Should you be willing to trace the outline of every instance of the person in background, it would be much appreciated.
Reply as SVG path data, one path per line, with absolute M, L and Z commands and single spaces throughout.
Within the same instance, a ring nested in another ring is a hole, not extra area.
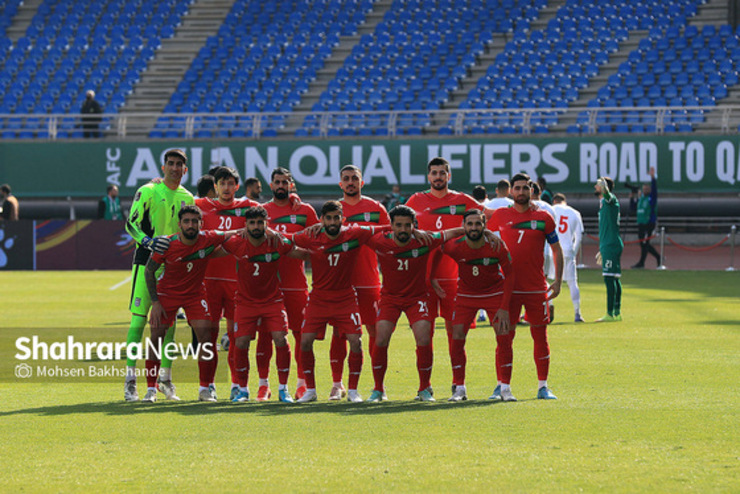
M 655 168 L 651 166 L 650 171 L 651 183 L 642 185 L 642 192 L 636 197 L 631 195 L 630 200 L 630 209 L 636 212 L 636 221 L 638 228 L 638 237 L 640 241 L 641 255 L 638 263 L 632 266 L 633 269 L 639 269 L 644 268 L 644 264 L 649 252 L 656 260 L 658 266 L 662 265 L 660 255 L 650 243 L 650 239 L 655 229 L 657 221 L 657 208 L 658 196 L 656 174 Z
M 0 219 L 7 221 L 17 221 L 19 218 L 19 206 L 17 198 L 12 193 L 11 187 L 7 184 L 0 185 L 0 203 L 2 206 L 2 211 L 0 215 Z
M 99 127 L 102 118 L 96 115 L 102 114 L 102 107 L 95 99 L 95 92 L 89 89 L 86 93 L 86 98 L 81 108 L 83 135 L 84 138 L 97 138 L 102 137 Z
M 112 184 L 107 187 L 107 194 L 101 198 L 98 204 L 98 208 L 97 219 L 112 220 L 120 220 L 124 219 L 120 205 L 119 194 L 119 188 L 115 185 Z
M 260 180 L 254 177 L 245 179 L 245 196 L 249 199 L 259 202 L 262 190 L 262 186 Z
M 485 204 L 488 199 L 487 192 L 485 186 L 481 185 L 478 185 L 473 188 L 472 193 L 472 197 L 481 204 Z
M 400 185 L 396 184 L 392 186 L 392 192 L 386 195 L 381 202 L 388 212 L 395 206 L 405 204 L 406 199 L 401 193 Z
M 613 192 L 614 182 L 610 177 L 599 177 L 595 185 L 595 195 L 599 198 L 600 208 L 598 213 L 599 223 L 599 251 L 597 255 L 597 261 L 602 267 L 602 272 L 607 292 L 607 314 L 595 322 L 615 322 L 622 321 L 621 308 L 622 285 L 621 280 L 621 257 L 624 245 L 619 232 L 620 222 L 620 207 L 617 197 Z
M 197 190 L 197 198 L 216 198 L 215 183 L 214 176 L 210 174 L 203 175 L 198 181 L 196 186 Z
M 515 202 L 509 197 L 511 185 L 507 179 L 502 179 L 497 183 L 496 192 L 496 197 L 486 201 L 485 206 L 490 209 L 495 210 L 502 207 L 510 207 Z
M 553 201 L 553 194 L 551 190 L 547 188 L 547 182 L 544 177 L 540 176 L 537 180 L 537 184 L 539 185 L 541 191 L 541 195 L 540 199 L 550 205 L 552 205 Z

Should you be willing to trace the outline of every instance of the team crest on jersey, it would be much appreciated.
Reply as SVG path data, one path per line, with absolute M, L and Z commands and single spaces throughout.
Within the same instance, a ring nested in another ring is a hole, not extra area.
M 266 253 L 265 255 L 265 259 L 267 263 L 271 262 L 272 258 L 272 253 Z
M 186 204 L 185 201 L 181 201 L 181 209 L 183 206 L 184 208 Z
M 347 243 L 343 243 L 342 245 L 342 249 L 345 253 L 346 252 L 349 250 L 349 244 Z
M 490 264 L 490 258 L 484 258 L 483 263 L 486 267 L 487 266 Z
M 134 302 L 134 306 L 139 307 L 141 304 L 141 299 L 140 297 L 136 297 Z
M 451 205 L 449 208 L 451 216 L 456 214 L 456 205 Z
M 419 250 L 417 249 L 413 249 L 412 251 L 412 255 L 415 259 L 416 258 L 419 256 Z
M 198 255 L 201 259 L 205 258 L 206 253 L 205 250 L 201 249 L 200 251 L 199 249 Z
M 235 211 L 235 215 L 238 217 L 241 216 L 241 209 L 236 209 Z
M 531 228 L 532 230 L 536 230 L 537 228 L 537 222 L 536 220 L 532 220 L 530 224 L 531 224 Z
M 369 222 L 371 219 L 371 213 L 369 212 L 365 212 L 363 215 L 366 222 Z
M 290 215 L 290 221 L 292 224 L 296 224 L 297 220 L 297 216 L 295 215 Z

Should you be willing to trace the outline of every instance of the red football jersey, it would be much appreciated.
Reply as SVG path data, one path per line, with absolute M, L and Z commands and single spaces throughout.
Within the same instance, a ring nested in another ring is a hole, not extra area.
M 171 236 L 172 240 L 166 253 L 162 254 L 153 253 L 152 258 L 156 263 L 164 264 L 164 271 L 157 282 L 157 293 L 164 296 L 170 296 L 185 297 L 197 295 L 203 290 L 203 281 L 210 256 L 217 247 L 225 242 L 225 238 L 222 232 L 214 231 L 201 231 L 194 245 L 190 246 L 183 244 L 178 235 Z
M 223 205 L 217 199 L 205 198 L 195 199 L 195 204 L 201 209 L 203 216 L 203 230 L 212 230 L 227 231 L 243 228 L 246 222 L 243 217 L 244 212 L 247 208 L 259 205 L 258 203 L 246 198 L 235 199 L 230 205 Z M 209 279 L 236 281 L 236 261 L 231 255 L 215 259 L 208 263 L 205 277 Z
M 544 249 L 546 241 L 552 243 L 557 242 L 557 234 L 553 217 L 545 211 L 531 208 L 521 214 L 513 207 L 497 209 L 489 220 L 487 226 L 491 231 L 499 231 L 511 254 L 515 277 L 514 292 L 519 293 L 539 293 L 547 291 L 547 284 L 543 270 L 544 260 Z
M 390 225 L 390 220 L 387 211 L 381 203 L 368 197 L 362 196 L 360 202 L 354 205 L 349 204 L 343 200 L 340 201 L 342 205 L 345 224 L 349 226 L 367 226 Z M 367 246 L 361 246 L 358 260 L 353 272 L 353 286 L 362 288 L 380 286 L 380 280 L 378 268 L 378 260 L 375 251 Z
M 297 211 L 293 211 L 292 205 L 280 206 L 271 201 L 262 206 L 268 211 L 268 224 L 271 229 L 283 233 L 296 233 L 318 222 L 318 218 L 313 208 L 309 204 L 303 203 Z M 285 290 L 304 290 L 308 289 L 304 266 L 304 260 L 286 257 L 281 257 L 278 264 L 281 288 Z
M 465 239 L 465 235 L 445 242 L 442 248 L 443 252 L 456 261 L 459 267 L 458 294 L 475 297 L 485 296 L 500 293 L 504 290 L 504 279 L 510 277 L 512 270 L 510 253 L 504 244 L 496 250 L 490 243 L 486 242 L 482 247 L 475 249 L 469 246 Z M 514 287 L 510 285 L 509 291 Z
M 416 239 L 412 237 L 406 245 L 400 247 L 394 240 L 393 233 L 377 233 L 369 240 L 368 246 L 374 249 L 377 253 L 383 275 L 382 294 L 405 298 L 418 298 L 427 294 L 426 277 L 426 267 L 430 251 L 441 245 L 443 241 L 442 234 L 438 233 L 433 234 L 434 238 L 430 246 L 424 245 Z
M 405 204 L 416 211 L 419 229 L 433 231 L 439 231 L 462 226 L 462 220 L 464 212 L 471 209 L 483 210 L 483 206 L 466 194 L 450 190 L 444 197 L 438 198 L 433 195 L 430 190 L 413 194 Z M 456 280 L 458 276 L 457 265 L 449 256 L 441 256 L 437 265 L 430 267 L 433 278 L 444 280 Z
M 309 251 L 312 268 L 312 286 L 314 291 L 348 291 L 353 290 L 352 279 L 352 273 L 360 251 L 359 247 L 365 244 L 374 233 L 373 228 L 367 227 L 354 227 L 342 226 L 338 237 L 332 240 L 326 234 L 324 230 L 316 237 L 312 238 L 302 232 L 295 234 L 293 238 L 296 245 Z
M 223 248 L 233 256 L 237 262 L 238 286 L 236 298 L 237 303 L 266 304 L 277 302 L 283 299 L 278 275 L 279 260 L 293 249 L 292 243 L 286 239 L 275 247 L 270 247 L 268 241 L 264 241 L 261 245 L 255 246 L 248 240 L 235 235 L 223 244 Z

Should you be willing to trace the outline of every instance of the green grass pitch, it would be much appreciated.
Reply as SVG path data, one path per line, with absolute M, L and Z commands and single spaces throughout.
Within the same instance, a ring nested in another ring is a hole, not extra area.
M 330 384 L 327 341 L 316 344 L 319 403 L 288 406 L 276 403 L 233 405 L 223 400 L 228 388 L 224 353 L 219 367 L 218 384 L 222 400 L 216 404 L 197 403 L 196 364 L 176 361 L 173 373 L 183 403 L 124 404 L 121 379 L 54 382 L 24 381 L 13 376 L 16 337 L 37 334 L 48 341 L 63 340 L 71 330 L 79 339 L 124 340 L 128 325 L 128 284 L 111 290 L 128 272 L 8 272 L 2 273 L 0 333 L 0 428 L 2 469 L 0 492 L 71 491 L 238 491 L 267 492 L 384 491 L 410 492 L 490 491 L 738 491 L 740 484 L 740 327 L 738 320 L 739 273 L 630 271 L 624 274 L 623 323 L 574 325 L 567 287 L 556 302 L 556 321 L 549 329 L 552 357 L 550 383 L 559 401 L 535 401 L 537 383 L 528 328 L 520 326 L 515 343 L 515 363 L 512 389 L 520 402 L 497 404 L 487 400 L 495 384 L 493 331 L 487 324 L 471 331 L 467 344 L 469 402 L 447 404 L 451 374 L 444 331 L 438 322 L 432 382 L 438 402 L 426 405 L 412 401 L 417 386 L 413 339 L 404 321 L 391 342 L 387 383 L 389 402 L 381 404 L 327 403 Z M 597 271 L 581 271 L 583 316 L 591 322 L 605 313 L 605 288 Z M 367 353 L 359 390 L 367 397 L 373 380 Z M 256 393 L 256 373 L 253 363 L 249 389 Z M 178 341 L 188 342 L 189 331 L 179 330 Z M 276 396 L 277 382 L 273 362 L 271 380 Z

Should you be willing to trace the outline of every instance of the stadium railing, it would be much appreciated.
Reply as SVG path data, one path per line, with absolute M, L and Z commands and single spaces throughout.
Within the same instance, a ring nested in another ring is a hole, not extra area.
M 258 138 L 329 137 L 441 135 L 550 134 L 665 134 L 674 132 L 737 133 L 740 125 L 740 105 L 721 106 L 574 108 L 477 109 L 410 110 L 340 112 L 226 113 L 124 113 L 99 115 L 102 138 L 114 140 L 153 138 L 191 139 Z M 1 139 L 44 139 L 53 140 L 82 137 L 83 121 L 79 114 L 16 114 L 0 114 L 0 135 Z

